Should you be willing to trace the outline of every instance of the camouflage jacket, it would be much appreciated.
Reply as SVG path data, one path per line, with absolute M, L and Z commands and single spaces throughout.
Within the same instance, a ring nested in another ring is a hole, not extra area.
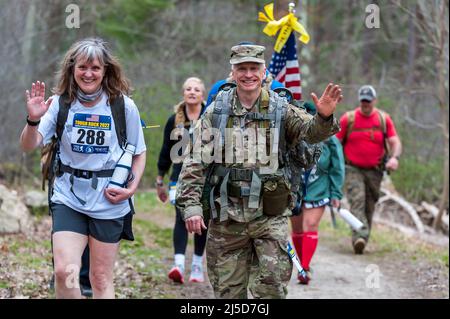
M 292 147 L 304 140 L 309 143 L 317 143 L 336 133 L 339 129 L 339 124 L 333 114 L 329 120 L 324 120 L 318 115 L 312 116 L 303 109 L 288 104 L 285 117 L 284 134 L 288 146 Z M 206 179 L 206 173 L 209 165 L 213 165 L 195 156 L 185 157 L 178 181 L 177 190 L 177 206 L 182 213 L 183 219 L 198 215 L 203 216 L 201 200 L 203 189 Z M 228 197 L 227 213 L 230 218 L 239 222 L 248 222 L 262 215 L 262 206 L 255 208 L 248 208 L 248 198 L 238 198 Z M 206 138 L 201 132 L 212 128 L 212 120 L 215 101 L 208 108 L 196 125 L 194 136 L 201 136 L 201 143 L 202 151 L 211 154 L 214 147 L 213 137 Z M 269 105 L 263 101 L 268 101 L 269 92 L 263 89 L 259 98 L 250 111 L 243 107 L 239 101 L 235 91 L 231 100 L 229 101 L 233 114 L 242 115 L 251 112 L 260 112 Z M 221 164 L 228 167 L 251 168 L 260 168 L 262 164 L 258 161 L 249 161 L 250 154 L 245 154 L 242 161 L 229 164 Z M 255 121 L 248 121 L 243 125 L 235 116 L 227 127 L 244 131 L 250 128 L 257 128 L 259 124 Z M 243 149 L 248 151 L 251 147 L 244 138 Z M 219 198 L 214 199 L 220 204 Z

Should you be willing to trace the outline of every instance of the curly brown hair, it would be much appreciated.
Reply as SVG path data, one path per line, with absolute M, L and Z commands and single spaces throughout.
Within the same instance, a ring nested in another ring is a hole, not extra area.
M 74 78 L 74 67 L 77 61 L 84 60 L 90 63 L 96 59 L 105 67 L 105 73 L 102 82 L 103 89 L 107 94 L 110 105 L 112 100 L 123 94 L 129 95 L 131 92 L 130 82 L 124 75 L 121 67 L 117 58 L 113 56 L 105 41 L 100 38 L 86 38 L 73 44 L 66 53 L 61 63 L 59 71 L 57 73 L 57 85 L 52 90 L 54 94 L 62 95 L 67 92 L 70 102 L 75 99 L 78 86 Z

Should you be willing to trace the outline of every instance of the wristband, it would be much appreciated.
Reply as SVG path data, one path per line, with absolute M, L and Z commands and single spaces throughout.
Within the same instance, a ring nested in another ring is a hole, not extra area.
M 26 120 L 28 125 L 31 126 L 38 126 L 40 122 L 40 120 L 36 121 L 36 122 L 29 120 L 29 116 L 28 115 Z

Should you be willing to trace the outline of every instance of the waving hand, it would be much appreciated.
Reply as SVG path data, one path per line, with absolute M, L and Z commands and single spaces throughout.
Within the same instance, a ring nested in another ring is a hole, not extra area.
M 52 101 L 52 99 L 45 100 L 45 83 L 38 81 L 36 83 L 32 83 L 31 92 L 27 89 L 25 93 L 26 95 L 27 106 L 27 110 L 30 121 L 39 121 L 42 116 L 46 113 Z
M 334 113 L 337 104 L 341 102 L 342 98 L 343 98 L 342 91 L 339 85 L 334 85 L 331 83 L 329 83 L 326 88 L 319 100 L 315 93 L 312 93 L 311 96 L 316 106 L 318 113 L 323 117 L 327 117 Z

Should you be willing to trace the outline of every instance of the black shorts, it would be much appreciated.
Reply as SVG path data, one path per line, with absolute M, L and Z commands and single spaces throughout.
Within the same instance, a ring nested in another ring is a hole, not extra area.
M 133 241 L 134 239 L 132 228 L 132 212 L 122 217 L 114 219 L 98 219 L 90 217 L 82 213 L 76 211 L 66 205 L 51 203 L 52 223 L 52 234 L 61 231 L 70 231 L 92 237 L 99 241 L 107 243 L 116 243 L 123 239 Z

